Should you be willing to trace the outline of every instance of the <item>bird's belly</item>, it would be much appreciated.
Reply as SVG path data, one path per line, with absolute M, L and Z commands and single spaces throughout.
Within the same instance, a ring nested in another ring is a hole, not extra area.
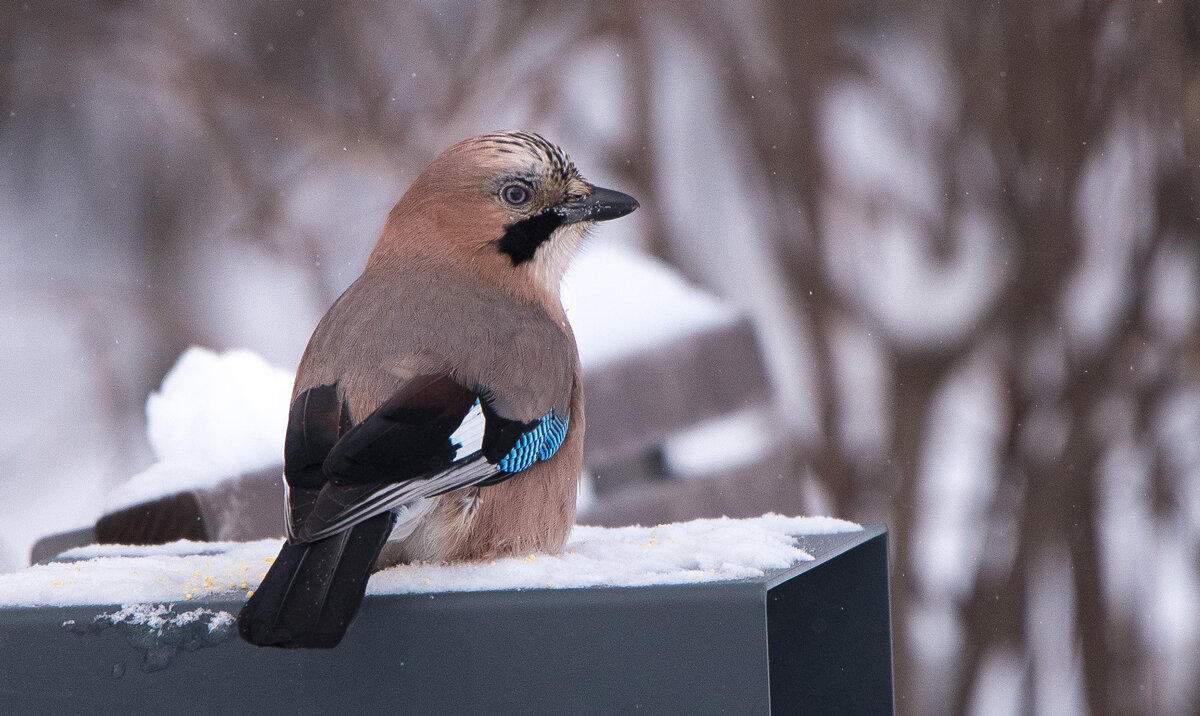
M 470 532 L 478 509 L 480 488 L 467 488 L 434 498 L 423 500 L 416 505 L 407 506 L 413 519 L 405 521 L 402 516 L 387 543 L 381 552 L 377 565 L 377 570 L 401 563 L 424 562 L 439 563 L 449 561 L 455 548 Z
M 425 512 L 412 523 L 411 528 L 395 532 L 381 553 L 377 570 L 400 563 L 473 561 L 539 553 L 556 553 L 560 551 L 574 522 L 576 489 L 576 480 L 547 479 L 548 464 L 539 463 L 502 483 L 488 487 L 459 490 L 430 500 Z

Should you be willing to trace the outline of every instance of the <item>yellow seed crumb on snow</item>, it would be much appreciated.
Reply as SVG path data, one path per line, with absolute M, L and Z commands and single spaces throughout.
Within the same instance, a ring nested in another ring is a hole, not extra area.
M 63 585 L 64 581 L 60 579 L 53 582 L 53 586 L 59 586 Z
M 210 577 L 205 577 L 203 581 L 203 586 L 206 588 L 211 588 L 214 580 Z
M 240 570 L 243 571 L 248 571 L 249 569 L 249 565 L 240 567 Z
M 240 586 L 242 589 L 246 589 L 247 587 L 247 583 L 243 580 L 240 585 Z
M 187 600 L 191 600 L 192 598 L 192 594 L 190 593 L 184 593 L 184 598 Z
M 206 568 L 207 567 L 211 567 L 211 562 L 207 561 L 205 563 Z
M 246 593 L 246 597 L 248 598 L 254 595 L 254 590 L 248 590 Z
M 546 586 L 547 588 L 551 588 L 552 587 L 552 583 L 548 582 L 547 581 Z
M 423 580 L 423 584 L 428 584 L 432 581 L 428 578 L 424 578 Z
M 275 561 L 275 557 L 267 557 L 263 559 L 266 563 L 271 564 Z
M 163 578 L 161 577 L 157 577 L 156 580 L 156 582 L 160 582 L 160 584 L 163 580 Z
M 715 574 L 716 572 L 716 570 L 711 568 L 707 571 L 711 574 Z
M 200 577 L 200 572 L 197 570 L 192 573 L 193 578 L 194 577 Z
M 526 563 L 529 563 L 535 560 L 536 558 L 534 554 L 531 554 L 526 557 L 522 560 Z

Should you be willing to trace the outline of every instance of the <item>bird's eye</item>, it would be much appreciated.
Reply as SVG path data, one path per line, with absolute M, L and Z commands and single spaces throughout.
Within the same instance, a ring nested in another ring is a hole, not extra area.
M 530 191 L 523 185 L 514 183 L 508 185 L 503 188 L 501 194 L 505 202 L 511 205 L 517 206 L 522 205 L 528 202 L 530 198 Z

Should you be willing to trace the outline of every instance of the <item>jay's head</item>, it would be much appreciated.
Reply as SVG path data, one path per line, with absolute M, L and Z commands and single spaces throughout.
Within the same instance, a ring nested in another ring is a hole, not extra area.
M 466 139 L 443 152 L 419 177 L 397 205 L 372 260 L 384 253 L 424 252 L 431 249 L 478 266 L 487 271 L 526 280 L 556 293 L 559 281 L 587 231 L 595 222 L 622 217 L 640 206 L 633 197 L 617 191 L 596 187 L 583 179 L 563 150 L 537 134 L 521 132 L 497 132 Z

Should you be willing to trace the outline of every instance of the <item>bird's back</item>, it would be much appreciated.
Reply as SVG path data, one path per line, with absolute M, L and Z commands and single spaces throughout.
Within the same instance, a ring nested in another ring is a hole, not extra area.
M 463 385 L 487 394 L 505 415 L 524 422 L 540 418 L 553 409 L 571 417 L 565 441 L 555 456 L 501 485 L 458 492 L 414 505 L 414 520 L 397 533 L 401 538 L 385 550 L 380 562 L 483 558 L 514 551 L 557 551 L 574 516 L 575 480 L 562 480 L 561 475 L 577 476 L 582 468 L 583 395 L 576 378 L 578 359 L 573 337 L 564 317 L 554 317 L 543 307 L 511 297 L 464 272 L 449 268 L 372 266 L 350 286 L 327 313 L 314 332 L 298 370 L 293 399 L 314 387 L 334 386 L 338 401 L 347 407 L 347 428 L 357 424 L 419 376 L 450 374 Z M 294 518 L 304 519 L 303 495 L 294 494 Z M 502 520 L 489 518 L 494 514 L 507 516 Z M 538 479 L 553 474 L 557 480 Z
M 467 387 L 484 386 L 504 404 L 497 406 L 508 417 L 525 421 L 541 417 L 551 407 L 568 408 L 577 356 L 573 337 L 563 317 L 551 316 L 546 308 L 510 297 L 464 270 L 452 268 L 374 266 L 368 269 L 343 293 L 318 324 L 298 368 L 292 399 L 311 387 L 337 384 L 339 395 L 347 402 L 352 420 L 356 424 L 415 376 L 448 371 Z

